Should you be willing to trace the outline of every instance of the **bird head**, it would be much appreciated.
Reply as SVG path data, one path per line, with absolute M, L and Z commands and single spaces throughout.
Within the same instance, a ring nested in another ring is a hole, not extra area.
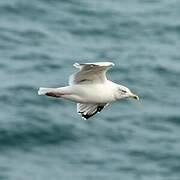
M 117 99 L 128 98 L 129 98 L 129 97 L 134 99 L 139 100 L 139 97 L 135 94 L 130 91 L 131 90 L 126 87 L 121 85 L 118 86 Z

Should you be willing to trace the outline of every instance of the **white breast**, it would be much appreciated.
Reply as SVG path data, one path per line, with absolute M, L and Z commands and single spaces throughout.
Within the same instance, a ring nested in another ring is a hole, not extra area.
M 92 84 L 80 85 L 76 85 L 72 86 L 74 94 L 76 94 L 77 101 L 83 103 L 108 103 L 114 101 L 115 101 L 114 91 L 114 87 L 108 84 L 109 83 L 106 83 L 102 84 Z

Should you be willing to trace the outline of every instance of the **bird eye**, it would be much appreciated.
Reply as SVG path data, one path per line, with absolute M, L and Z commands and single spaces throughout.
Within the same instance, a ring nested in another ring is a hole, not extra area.
M 120 90 L 124 93 L 126 93 L 128 92 L 124 90 Z

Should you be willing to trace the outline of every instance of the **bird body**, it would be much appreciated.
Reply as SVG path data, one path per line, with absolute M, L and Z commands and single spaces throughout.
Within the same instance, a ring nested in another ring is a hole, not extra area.
M 38 92 L 39 95 L 43 95 L 50 96 L 58 98 L 63 98 L 77 103 L 77 110 L 85 119 L 89 118 L 98 112 L 99 112 L 106 106 L 110 103 L 117 100 L 128 97 L 132 97 L 136 99 L 139 99 L 137 95 L 133 94 L 127 87 L 117 84 L 111 81 L 106 79 L 106 72 L 109 68 L 113 66 L 114 64 L 110 62 L 101 62 L 97 63 L 85 63 L 81 64 L 75 63 L 74 66 L 80 69 L 80 71 L 70 76 L 69 85 L 64 87 L 56 88 L 40 88 Z
M 102 84 L 103 83 L 94 84 L 87 84 L 67 86 L 59 88 L 40 88 L 39 93 L 39 95 L 44 95 L 49 92 L 53 92 L 54 93 L 58 96 L 75 102 L 84 103 L 108 103 L 112 102 L 116 100 L 116 94 L 111 92 L 116 88 L 116 84 L 112 82 L 107 80 L 107 82 Z

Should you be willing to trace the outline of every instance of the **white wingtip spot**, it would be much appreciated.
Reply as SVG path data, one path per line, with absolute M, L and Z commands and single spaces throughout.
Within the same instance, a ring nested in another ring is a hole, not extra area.
M 44 94 L 48 91 L 46 90 L 48 89 L 40 87 L 38 91 L 38 95 L 46 95 Z
M 41 88 L 39 88 L 38 93 L 38 95 L 42 95 Z
M 74 63 L 73 66 L 77 68 L 81 67 L 80 66 L 79 63 Z

